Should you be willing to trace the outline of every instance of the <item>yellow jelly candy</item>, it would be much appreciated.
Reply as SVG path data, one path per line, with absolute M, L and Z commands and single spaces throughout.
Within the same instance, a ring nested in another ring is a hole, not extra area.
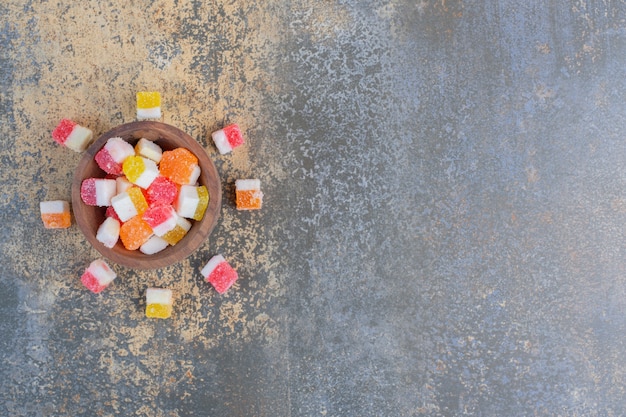
M 137 92 L 137 109 L 149 109 L 157 107 L 160 107 L 161 103 L 161 98 L 159 92 Z
M 198 221 L 202 220 L 203 217 L 209 202 L 209 196 L 207 188 L 204 186 L 199 186 L 197 189 L 199 200 L 194 214 L 193 219 Z
M 143 214 L 148 208 L 148 204 L 143 193 L 139 187 L 133 186 L 126 190 L 126 191 L 129 196 L 139 215 Z
M 158 288 L 148 288 L 146 292 L 146 317 L 153 318 L 170 318 L 172 311 L 172 291 L 168 289 Z
M 187 233 L 191 227 L 191 223 L 184 218 L 179 216 L 177 219 L 177 224 L 172 230 L 168 232 L 164 235 L 162 237 L 167 243 L 173 246 L 181 240 Z
M 157 304 L 149 304 L 146 308 L 146 317 L 151 318 L 169 318 L 171 315 L 172 309 L 171 305 Z
M 137 119 L 141 120 L 148 119 L 159 119 L 161 116 L 161 100 L 159 92 L 137 92 Z

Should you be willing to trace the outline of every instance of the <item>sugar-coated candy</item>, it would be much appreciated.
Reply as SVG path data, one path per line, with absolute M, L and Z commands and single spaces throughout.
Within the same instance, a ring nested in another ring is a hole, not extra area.
M 172 206 L 168 204 L 161 203 L 149 207 L 142 215 L 143 220 L 151 227 L 154 234 L 160 237 L 173 229 L 177 224 L 177 216 L 176 212 Z
M 135 250 L 140 248 L 152 235 L 152 230 L 148 224 L 143 220 L 141 216 L 135 216 L 121 225 L 120 230 L 120 238 L 125 248 L 129 250 Z
M 260 209 L 262 205 L 263 194 L 260 189 L 260 179 L 241 179 L 236 181 L 236 206 L 238 210 L 253 210 Z
M 116 219 L 121 225 L 122 221 L 121 220 L 115 211 L 114 207 L 112 206 L 108 206 L 106 209 L 105 213 L 105 217 L 110 217 Z
M 159 166 L 161 175 L 168 178 L 177 184 L 194 184 L 198 179 L 201 173 L 198 164 L 198 160 L 195 155 L 185 148 L 177 148 L 170 151 L 164 151 Z
M 87 178 L 81 184 L 81 191 L 80 193 L 82 201 L 86 204 L 92 206 L 99 206 L 101 207 L 110 206 L 112 197 L 116 195 L 116 181 L 112 179 L 100 178 Z
M 220 154 L 225 154 L 230 152 L 237 147 L 244 143 L 244 139 L 240 130 L 239 126 L 236 124 L 232 124 L 212 133 L 212 138 Z
M 45 228 L 49 229 L 66 228 L 70 227 L 71 223 L 70 207 L 69 202 L 60 200 L 55 200 L 53 201 L 44 201 L 40 202 L 40 210 L 41 218 Z
M 99 227 L 96 234 L 96 239 L 104 245 L 105 247 L 110 248 L 114 247 L 119 239 L 120 227 L 120 222 L 116 219 L 112 217 L 106 217 Z
M 134 186 L 127 189 L 126 191 L 116 195 L 111 200 L 111 204 L 115 210 L 119 218 L 123 223 L 138 215 L 143 214 L 148 207 L 148 205 L 141 189 L 136 186 Z
M 176 198 L 178 193 L 178 188 L 176 184 L 167 178 L 159 175 L 146 190 L 146 198 L 149 204 L 163 203 L 172 204 Z
M 89 129 L 79 125 L 71 120 L 67 119 L 62 119 L 52 133 L 52 137 L 56 142 L 69 148 L 77 152 L 81 152 L 85 150 L 90 143 L 93 137 L 93 132 Z
M 159 175 L 159 169 L 154 161 L 140 156 L 133 155 L 125 159 L 123 163 L 123 172 L 128 181 L 143 188 L 148 188 L 151 184 Z
M 145 313 L 147 318 L 160 318 L 164 319 L 170 317 L 172 312 L 173 298 L 172 290 L 160 288 L 148 288 L 146 291 L 146 309 Z
M 118 175 L 122 175 L 122 163 L 130 156 L 135 155 L 135 151 L 132 145 L 131 145 L 123 139 L 119 137 L 114 137 L 108 139 L 104 147 L 97 152 L 94 158 L 99 167 L 108 174 Z
M 209 260 L 209 262 L 202 268 L 201 273 L 207 282 L 211 283 L 218 293 L 222 294 L 226 292 L 233 284 L 237 280 L 238 276 L 237 272 L 230 266 L 223 256 L 218 254 Z
M 116 182 L 116 194 L 119 194 L 125 191 L 129 188 L 133 186 L 133 184 L 124 176 L 120 176 L 115 178 Z
M 176 245 L 187 233 L 191 228 L 192 225 L 190 221 L 180 216 L 176 216 L 176 226 L 171 230 L 163 235 L 162 238 L 170 245 Z
M 151 255 L 160 252 L 168 246 L 168 242 L 159 236 L 153 235 L 143 244 L 141 246 L 139 249 L 141 252 L 147 255 Z
M 93 292 L 98 293 L 105 289 L 117 276 L 115 273 L 104 260 L 98 259 L 93 261 L 85 271 L 81 277 L 81 281 L 83 285 Z
M 145 138 L 141 138 L 135 146 L 135 153 L 140 156 L 147 158 L 154 161 L 154 162 L 159 163 L 162 156 L 162 150 L 160 146 L 154 142 Z
M 137 106 L 137 120 L 153 119 L 157 119 L 161 118 L 161 98 L 159 92 L 137 92 L 136 96 Z
M 207 207 L 208 206 L 209 196 L 207 188 L 204 186 L 182 185 L 180 189 L 175 205 L 176 211 L 179 216 L 196 220 L 202 220 Z

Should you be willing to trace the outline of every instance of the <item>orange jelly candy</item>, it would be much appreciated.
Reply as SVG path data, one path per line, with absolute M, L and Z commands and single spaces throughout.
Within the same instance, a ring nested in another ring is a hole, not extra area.
M 159 166 L 160 174 L 177 184 L 192 184 L 197 180 L 199 173 L 198 160 L 196 156 L 188 150 L 184 148 L 177 148 L 170 151 L 163 152 Z
M 236 206 L 238 210 L 256 210 L 261 209 L 262 206 L 263 194 L 260 189 L 260 181 L 257 179 L 244 179 L 242 180 L 236 180 Z
M 51 229 L 64 228 L 70 227 L 71 223 L 71 217 L 70 213 L 69 202 L 59 200 L 57 201 L 44 201 L 40 202 L 40 206 L 41 218 L 45 228 Z
M 129 250 L 136 250 L 149 239 L 153 232 L 150 226 L 139 216 L 135 216 L 121 225 L 120 232 L 120 238 L 125 248 Z

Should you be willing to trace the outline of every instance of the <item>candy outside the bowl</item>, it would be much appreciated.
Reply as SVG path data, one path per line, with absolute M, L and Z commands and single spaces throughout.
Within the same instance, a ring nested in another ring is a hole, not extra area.
M 213 285 L 213 286 L 218 293 L 223 294 L 234 284 L 238 277 L 237 273 L 225 259 L 222 255 L 218 254 L 211 258 L 207 264 L 202 268 L 201 273 L 207 282 Z
M 93 137 L 93 132 L 89 129 L 80 125 L 69 119 L 62 119 L 52 132 L 53 139 L 58 143 L 76 152 L 81 152 L 85 150 L 90 143 Z
M 244 143 L 244 139 L 240 129 L 237 124 L 232 124 L 212 133 L 212 138 L 220 154 L 226 154 L 230 152 L 237 147 Z
M 260 188 L 260 179 L 238 179 L 236 182 L 236 206 L 238 210 L 257 210 L 262 207 L 263 195 Z
M 172 313 L 173 297 L 172 290 L 160 288 L 148 288 L 146 291 L 146 308 L 145 313 L 147 318 L 158 318 L 165 319 L 170 317 Z
M 81 281 L 85 287 L 94 293 L 99 293 L 105 289 L 117 276 L 117 275 L 103 259 L 96 259 L 86 269 L 81 277 Z
M 71 223 L 70 206 L 68 201 L 56 200 L 54 201 L 44 201 L 40 202 L 40 210 L 41 218 L 45 228 L 51 229 L 66 228 L 70 227 Z
M 143 91 L 141 92 L 137 92 L 136 96 L 137 106 L 137 119 L 142 120 L 157 119 L 161 118 L 161 97 L 159 92 L 151 91 Z

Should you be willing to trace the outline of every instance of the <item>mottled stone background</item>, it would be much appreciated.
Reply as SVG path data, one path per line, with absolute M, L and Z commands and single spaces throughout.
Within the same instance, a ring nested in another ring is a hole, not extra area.
M 614 0 L 417 0 L 187 1 L 183 0 L 37 1 L 6 0 L 0 3 L 0 416 L 621 416 L 626 412 L 626 241 L 623 230 L 626 217 L 626 3 Z M 65 230 L 45 230 L 40 222 L 38 203 L 47 199 L 70 199 L 71 177 L 81 155 L 56 145 L 49 134 L 61 117 L 71 118 L 100 134 L 135 118 L 134 95 L 138 90 L 159 90 L 163 97 L 163 121 L 183 129 L 202 144 L 219 169 L 225 198 L 217 228 L 196 253 L 178 264 L 152 271 L 135 271 L 113 264 L 120 278 L 105 292 L 95 296 L 80 286 L 79 275 L 97 255 L 75 225 Z M 240 280 L 222 297 L 201 280 L 199 269 L 215 253 L 222 253 L 239 270 Z M 260 212 L 236 212 L 232 198 L 235 178 L 260 177 L 266 201 Z M 171 320 L 146 320 L 144 290 L 150 285 L 173 288 L 176 304 Z M 248 143 L 229 155 L 218 155 L 209 134 L 231 121 L 240 124 Z

